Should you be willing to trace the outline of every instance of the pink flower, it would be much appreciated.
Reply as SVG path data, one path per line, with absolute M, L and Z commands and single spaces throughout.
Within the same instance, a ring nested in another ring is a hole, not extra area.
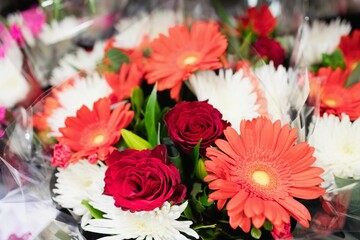
M 284 229 L 280 230 L 276 228 L 274 228 L 271 232 L 271 234 L 275 240 L 284 240 L 293 239 L 293 237 L 290 230 L 291 230 L 291 225 L 289 224 L 285 224 L 284 227 Z
M 16 24 L 12 24 L 9 29 L 10 33 L 13 38 L 18 44 L 20 47 L 24 47 L 25 45 L 24 38 L 22 33 L 20 29 Z
M 60 144 L 56 144 L 53 151 L 52 166 L 59 166 L 63 168 L 65 168 L 69 165 L 71 157 L 71 150 L 69 146 Z
M 33 36 L 37 37 L 41 32 L 45 23 L 46 23 L 46 18 L 44 12 L 39 8 L 32 8 L 22 12 L 21 14 L 24 20 L 25 25 L 28 27 L 31 32 Z

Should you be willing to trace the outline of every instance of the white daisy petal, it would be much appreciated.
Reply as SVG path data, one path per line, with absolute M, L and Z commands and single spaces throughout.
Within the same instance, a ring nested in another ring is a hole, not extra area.
M 328 23 L 316 20 L 310 25 L 305 23 L 303 30 L 302 36 L 300 40 L 299 53 L 300 53 L 298 57 L 301 59 L 301 63 L 306 65 L 310 65 L 315 64 L 321 62 L 322 56 L 323 53 L 330 54 L 335 50 L 339 43 L 342 36 L 349 34 L 351 30 L 351 25 L 348 23 L 339 19 L 337 19 Z
M 315 148 L 314 156 L 317 158 L 316 165 L 324 169 L 326 171 L 323 175 L 324 180 L 323 187 L 332 190 L 336 188 L 334 177 L 334 175 L 341 178 L 347 178 L 360 179 L 360 118 L 352 123 L 347 115 L 342 114 L 341 121 L 337 116 L 324 114 L 322 118 L 315 118 L 310 127 L 310 134 L 308 137 L 308 143 Z
M 75 36 L 85 30 L 93 24 L 93 20 L 87 20 L 89 21 L 82 22 L 78 19 L 70 16 L 65 18 L 60 21 L 54 20 L 49 24 L 47 24 L 44 26 L 42 31 L 39 36 L 40 40 L 44 43 L 48 45 L 63 41 L 64 40 L 73 38 Z
M 84 229 L 84 230 L 98 233 L 115 235 L 102 238 L 100 240 L 123 239 L 131 239 L 129 238 L 140 239 L 179 240 L 188 239 L 181 233 L 184 233 L 195 238 L 199 238 L 198 234 L 190 228 L 192 221 L 179 221 L 177 220 L 185 209 L 187 205 L 187 201 L 179 206 L 175 205 L 171 206 L 169 202 L 165 202 L 162 206 L 151 211 L 132 212 L 128 211 L 124 211 L 114 206 L 114 201 L 111 196 L 101 195 L 94 195 L 90 203 L 94 207 L 105 213 L 103 219 L 90 219 Z
M 52 191 L 57 195 L 53 198 L 58 204 L 65 208 L 72 209 L 77 216 L 81 216 L 87 213 L 87 209 L 81 202 L 84 200 L 90 200 L 91 195 L 101 195 L 103 191 L 104 187 L 104 182 L 105 172 L 107 167 L 101 162 L 98 164 L 90 164 L 87 160 L 83 160 L 73 164 L 69 165 L 66 169 L 58 168 L 58 172 L 56 174 L 56 178 L 57 176 L 55 187 Z M 82 220 L 82 222 L 88 222 L 90 217 L 87 214 Z
M 161 34 L 167 35 L 168 29 L 178 23 L 182 23 L 182 16 L 177 12 L 170 10 L 157 10 L 150 14 L 142 13 L 138 16 L 133 17 L 124 19 L 121 19 L 115 27 L 119 34 L 115 36 L 115 41 L 114 46 L 127 49 L 132 49 L 138 47 L 144 39 L 144 37 L 149 37 L 150 42 Z
M 95 102 L 102 97 L 106 97 L 110 95 L 112 91 L 111 87 L 107 84 L 106 80 L 97 74 L 94 74 L 85 78 L 77 78 L 72 85 L 67 86 L 60 90 L 56 91 L 56 97 L 61 107 L 55 109 L 52 113 L 47 119 L 47 123 L 51 131 L 48 136 L 62 136 L 58 129 L 65 126 L 65 119 L 70 116 L 75 116 L 77 111 L 80 107 L 84 105 L 91 109 L 92 109 L 94 101 Z
M 261 83 L 260 85 L 267 101 L 267 109 L 269 113 L 270 117 L 272 121 L 281 120 L 282 123 L 285 124 L 290 122 L 290 109 L 291 105 L 289 100 L 292 90 L 290 82 L 295 78 L 291 77 L 292 68 L 287 71 L 281 64 L 276 69 L 272 61 L 270 63 L 255 69 L 254 71 L 256 75 L 259 79 Z
M 256 103 L 258 97 L 252 84 L 249 78 L 245 76 L 242 70 L 240 70 L 233 74 L 232 70 L 219 70 L 219 75 L 216 75 L 214 71 L 200 71 L 190 77 L 189 81 L 190 87 L 199 101 L 208 100 L 208 103 L 212 105 L 222 113 L 223 119 L 229 121 L 234 129 L 239 130 L 241 120 L 246 119 L 251 119 L 260 115 L 257 112 L 260 106 Z
M 93 73 L 97 65 L 103 57 L 104 53 L 105 42 L 97 42 L 94 47 L 90 53 L 82 48 L 80 48 L 73 53 L 66 54 L 59 62 L 59 66 L 55 68 L 52 72 L 52 76 L 49 83 L 53 86 L 57 86 L 67 80 L 71 77 L 75 76 L 80 70 L 84 71 L 89 74 L 89 73 Z
M 8 108 L 12 107 L 19 102 L 25 99 L 27 95 L 30 90 L 30 87 L 27 81 L 22 74 L 8 57 L 4 57 L 6 58 L 0 59 L 0 70 L 1 74 L 0 85 L 0 105 Z

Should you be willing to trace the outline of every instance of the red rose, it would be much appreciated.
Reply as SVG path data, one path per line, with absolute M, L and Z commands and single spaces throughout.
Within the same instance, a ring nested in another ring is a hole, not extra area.
M 167 201 L 171 201 L 176 204 L 182 201 L 186 194 L 186 189 L 184 185 L 180 184 L 180 175 L 177 168 L 172 163 L 168 161 L 166 147 L 162 144 L 151 150 L 145 150 L 139 151 L 131 149 L 127 149 L 123 151 L 113 151 L 107 160 L 108 168 L 105 174 L 105 183 L 104 194 L 113 196 L 116 207 L 120 207 L 124 210 L 137 211 L 149 211 L 162 206 Z
M 200 102 L 196 101 L 192 102 L 188 102 L 184 101 L 177 104 L 164 116 L 164 120 L 167 126 L 170 138 L 184 151 L 188 153 L 192 150 L 201 138 L 200 152 L 205 153 L 207 147 L 213 144 L 215 140 L 223 134 L 223 130 L 230 124 L 222 120 L 222 114 L 211 105 L 206 102 Z
M 263 4 L 259 7 L 261 8 L 252 7 L 247 9 L 247 16 L 239 19 L 241 25 L 244 29 L 248 29 L 252 28 L 252 30 L 256 33 L 261 36 L 267 36 L 272 32 L 273 32 L 276 26 L 276 19 L 272 14 L 267 5 Z
M 284 62 L 286 55 L 285 51 L 278 42 L 274 40 L 267 37 L 263 37 L 262 36 L 258 37 L 253 46 L 256 54 L 260 55 L 263 59 L 265 57 L 269 60 L 274 62 L 275 67 L 276 67 Z
M 71 150 L 69 146 L 61 144 L 55 144 L 54 146 L 52 162 L 51 163 L 52 166 L 59 166 L 63 168 L 65 168 L 70 164 L 71 156 Z

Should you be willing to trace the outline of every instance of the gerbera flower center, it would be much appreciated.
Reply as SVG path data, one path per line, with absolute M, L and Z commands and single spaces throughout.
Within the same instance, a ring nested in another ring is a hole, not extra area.
M 185 52 L 185 53 L 181 55 L 178 62 L 181 67 L 186 67 L 190 65 L 193 65 L 199 62 L 201 58 L 200 54 L 197 52 Z
M 105 138 L 106 137 L 102 134 L 100 134 L 96 135 L 93 139 L 93 143 L 96 144 L 100 144 L 104 142 Z
M 270 179 L 269 174 L 265 171 L 257 170 L 259 171 L 254 171 L 252 175 L 253 180 L 257 183 L 264 186 L 268 185 L 270 183 Z
M 325 99 L 324 102 L 327 106 L 332 107 L 333 107 L 337 106 L 339 101 L 337 99 L 331 98 L 327 98 L 329 99 Z

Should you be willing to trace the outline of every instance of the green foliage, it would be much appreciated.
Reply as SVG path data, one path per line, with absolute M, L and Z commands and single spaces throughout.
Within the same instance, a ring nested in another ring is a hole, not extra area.
M 144 118 L 146 131 L 149 143 L 154 147 L 159 144 L 158 139 L 158 125 L 160 113 L 160 108 L 157 101 L 157 84 L 155 84 L 153 89 L 150 95 L 146 105 L 145 114 Z
M 322 62 L 321 66 L 326 67 L 330 67 L 335 70 L 336 68 L 340 68 L 345 69 L 345 62 L 344 57 L 341 51 L 340 50 L 336 50 L 331 54 L 322 54 Z
M 149 142 L 139 136 L 128 130 L 124 129 L 121 130 L 122 137 L 129 148 L 137 150 L 151 149 L 153 148 Z
M 262 234 L 261 230 L 254 227 L 252 227 L 251 232 L 251 236 L 255 239 L 260 239 L 260 238 Z
M 81 204 L 83 204 L 89 211 L 92 217 L 94 217 L 96 219 L 102 219 L 104 214 L 104 213 L 90 205 L 89 201 L 85 200 L 82 200 Z
M 357 83 L 360 82 L 360 64 L 357 64 L 353 71 L 352 71 L 345 84 L 345 87 L 348 88 Z
M 121 66 L 121 65 L 125 63 L 129 63 L 130 61 L 127 55 L 121 51 L 117 49 L 112 48 L 106 53 L 105 58 L 109 60 L 110 62 L 110 69 L 115 72 L 117 72 Z

